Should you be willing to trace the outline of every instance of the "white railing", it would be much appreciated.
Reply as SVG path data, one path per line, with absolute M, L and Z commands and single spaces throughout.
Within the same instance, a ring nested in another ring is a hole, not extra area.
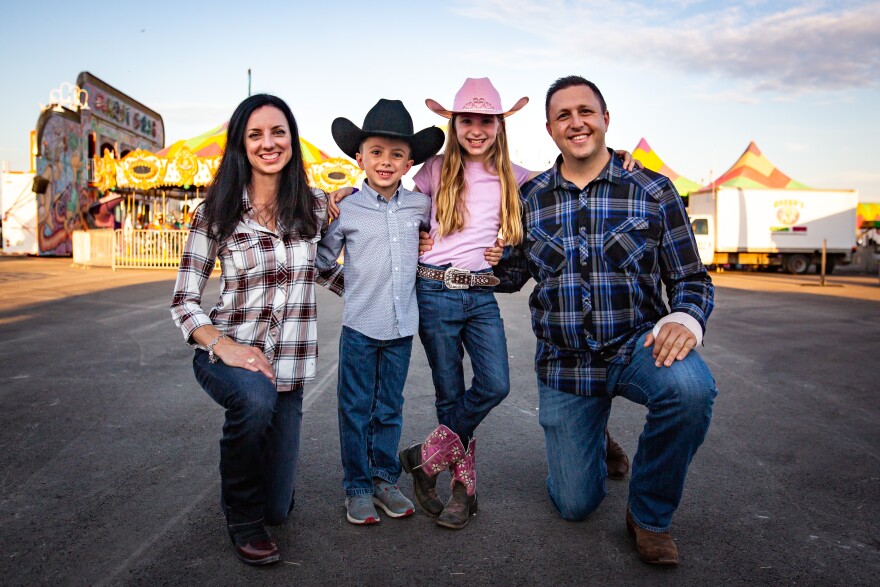
M 73 260 L 75 264 L 90 266 L 101 266 L 115 268 L 175 268 L 179 266 L 180 260 L 188 234 L 188 230 L 159 230 L 141 229 L 135 230 L 115 229 L 99 229 L 86 231 L 73 231 Z

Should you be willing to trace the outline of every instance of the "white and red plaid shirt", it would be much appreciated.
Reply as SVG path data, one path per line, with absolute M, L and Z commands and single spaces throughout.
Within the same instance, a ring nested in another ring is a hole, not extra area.
M 296 389 L 315 376 L 317 356 L 317 313 L 314 291 L 315 281 L 341 296 L 344 286 L 341 265 L 318 275 L 314 265 L 317 244 L 327 227 L 326 195 L 319 190 L 314 190 L 314 204 L 322 230 L 312 239 L 304 240 L 295 235 L 284 237 L 257 223 L 247 193 L 243 194 L 243 215 L 232 234 L 221 243 L 209 238 L 201 207 L 196 212 L 181 260 L 171 307 L 172 316 L 188 343 L 193 345 L 192 332 L 202 326 L 212 324 L 236 342 L 260 348 L 273 365 L 279 393 Z M 220 298 L 207 315 L 201 306 L 202 293 L 219 257 L 222 272 Z

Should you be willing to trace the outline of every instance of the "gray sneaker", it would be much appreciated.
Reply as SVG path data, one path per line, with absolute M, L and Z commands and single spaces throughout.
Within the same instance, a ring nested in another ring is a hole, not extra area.
M 362 495 L 356 495 L 347 497 L 345 501 L 346 515 L 348 522 L 358 525 L 365 525 L 376 524 L 380 522 L 379 516 L 373 504 L 372 496 L 367 493 Z
M 377 479 L 374 484 L 372 502 L 385 511 L 387 515 L 393 518 L 401 518 L 411 516 L 414 512 L 414 504 L 402 494 L 397 486 L 382 480 Z

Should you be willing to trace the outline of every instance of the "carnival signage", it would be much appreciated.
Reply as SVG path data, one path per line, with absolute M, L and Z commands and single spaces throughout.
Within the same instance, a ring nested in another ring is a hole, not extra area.
M 151 140 L 162 142 L 161 127 L 158 121 L 130 104 L 123 98 L 87 83 L 85 86 L 88 90 L 89 101 L 92 113 L 96 117 L 101 118 L 132 131 Z

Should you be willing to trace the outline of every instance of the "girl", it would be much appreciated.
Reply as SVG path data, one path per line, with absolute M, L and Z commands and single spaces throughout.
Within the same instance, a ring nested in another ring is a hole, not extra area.
M 261 565 L 279 561 L 279 552 L 263 525 L 284 523 L 293 507 L 303 399 L 303 382 L 314 377 L 317 352 L 314 283 L 327 281 L 315 273 L 316 244 L 327 224 L 326 199 L 322 191 L 308 188 L 295 118 L 286 103 L 274 96 L 261 94 L 249 97 L 238 106 L 230 119 L 226 149 L 203 205 L 196 211 L 177 277 L 171 311 L 187 342 L 196 348 L 193 364 L 196 379 L 211 398 L 227 410 L 220 445 L 221 501 L 235 553 L 247 565 Z M 222 266 L 221 295 L 207 315 L 201 306 L 201 295 L 218 258 Z M 324 274 L 334 292 L 342 292 L 338 267 Z

